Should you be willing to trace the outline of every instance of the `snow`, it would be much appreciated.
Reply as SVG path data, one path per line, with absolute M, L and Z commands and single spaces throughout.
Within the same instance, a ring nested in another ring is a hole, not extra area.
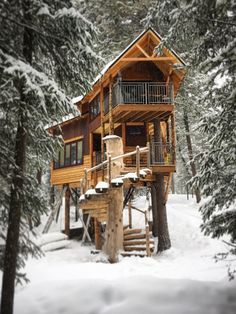
M 107 136 L 102 138 L 103 141 L 114 139 L 120 139 L 120 137 L 116 135 L 107 135 Z
M 86 195 L 94 195 L 98 193 L 94 190 L 96 189 L 88 189 L 85 194 Z
M 83 95 L 79 95 L 81 96 L 78 96 L 72 99 L 72 103 L 75 104 L 82 100 L 84 96 Z
M 111 180 L 111 184 L 112 183 L 119 185 L 117 184 L 123 184 L 123 182 L 122 177 L 120 178 L 115 178 Z
M 80 241 L 72 240 L 66 241 L 70 244 L 64 249 L 51 252 L 46 252 L 44 257 L 39 260 L 30 259 L 27 263 L 26 271 L 31 282 L 27 285 L 17 287 L 15 298 L 15 314 L 68 314 L 75 314 L 79 313 L 86 314 L 116 314 L 120 313 L 135 314 L 219 314 L 224 313 L 228 314 L 235 313 L 236 307 L 236 299 L 235 295 L 236 281 L 228 282 L 226 264 L 222 262 L 215 263 L 213 256 L 217 253 L 225 250 L 225 244 L 221 241 L 204 236 L 200 230 L 201 218 L 193 199 L 187 201 L 185 195 L 170 195 L 167 206 L 169 225 L 172 243 L 172 248 L 160 255 L 155 255 L 150 258 L 130 257 L 120 258 L 120 262 L 116 264 L 108 264 L 105 254 L 91 254 L 92 246 L 82 246 Z M 133 216 L 133 223 L 135 227 L 144 226 L 144 214 L 134 211 Z M 148 201 L 145 197 L 141 197 L 133 204 L 139 208 L 148 208 Z M 124 220 L 126 221 L 128 214 L 128 210 L 124 209 Z
M 102 189 L 108 189 L 109 188 L 109 184 L 107 182 L 101 181 L 96 185 L 95 189 L 99 189 L 97 190 Z
M 125 173 L 124 178 L 133 179 L 138 179 L 137 174 L 135 173 L 130 173 L 132 172 L 126 174 Z
M 42 246 L 49 243 L 53 242 L 57 242 L 59 241 L 68 239 L 68 237 L 66 235 L 59 232 L 50 232 L 52 233 L 42 234 L 40 237 L 37 244 L 40 246 Z

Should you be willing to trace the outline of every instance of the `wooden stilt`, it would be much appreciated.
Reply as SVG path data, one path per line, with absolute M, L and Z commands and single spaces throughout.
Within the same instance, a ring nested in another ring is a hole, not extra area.
M 129 228 L 132 228 L 132 209 L 131 204 L 132 206 L 131 201 L 131 199 L 129 199 L 128 205 L 128 209 L 129 223 Z
M 68 187 L 65 193 L 65 233 L 69 238 L 70 234 L 70 191 L 69 187 Z
M 102 246 L 101 235 L 101 224 L 96 217 L 94 220 L 95 236 L 95 247 L 97 250 L 101 250 Z

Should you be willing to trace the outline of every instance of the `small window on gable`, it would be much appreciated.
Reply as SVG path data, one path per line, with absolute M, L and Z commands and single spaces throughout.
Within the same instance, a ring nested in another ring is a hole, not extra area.
M 89 105 L 90 111 L 90 119 L 92 120 L 99 115 L 100 111 L 100 96 L 98 95 L 99 96 L 95 97 Z

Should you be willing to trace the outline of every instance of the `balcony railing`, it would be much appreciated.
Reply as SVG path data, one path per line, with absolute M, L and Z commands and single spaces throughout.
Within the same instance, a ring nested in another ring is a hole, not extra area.
M 165 103 L 169 104 L 174 102 L 173 101 L 172 84 L 159 83 L 155 82 L 120 82 L 113 86 L 113 106 L 116 106 L 118 104 L 158 104 Z
M 173 84 L 169 84 L 156 82 L 121 82 L 114 84 L 112 94 L 112 106 L 114 107 L 119 104 L 172 104 L 174 99 L 173 94 Z M 108 93 L 104 95 L 104 109 L 105 115 L 109 110 L 109 95 Z
M 150 164 L 153 165 L 174 165 L 175 157 L 175 153 L 173 145 L 170 143 L 162 144 L 164 143 L 157 142 L 153 142 L 153 140 L 150 144 Z

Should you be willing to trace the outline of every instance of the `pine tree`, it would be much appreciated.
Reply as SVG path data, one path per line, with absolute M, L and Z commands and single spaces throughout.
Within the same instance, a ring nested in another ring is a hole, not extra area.
M 171 21 L 171 26 L 167 33 L 167 41 L 171 42 L 179 38 L 180 42 L 185 43 L 187 49 L 181 50 L 190 58 L 191 64 L 196 71 L 200 71 L 207 76 L 202 83 L 205 91 L 199 95 L 198 104 L 204 105 L 199 129 L 202 133 L 202 150 L 195 158 L 199 164 L 199 170 L 193 181 L 195 188 L 200 187 L 206 200 L 200 208 L 203 218 L 202 228 L 206 234 L 218 237 L 225 235 L 230 235 L 230 251 L 236 255 L 235 239 L 236 215 L 235 204 L 236 192 L 235 188 L 236 184 L 236 138 L 235 134 L 236 126 L 236 103 L 235 81 L 236 63 L 235 56 L 236 42 L 235 37 L 236 25 L 235 21 L 236 7 L 236 0 L 199 0 L 178 0 L 174 1 L 166 0 L 161 2 L 156 1 L 154 6 L 148 17 L 148 21 L 157 20 L 159 24 L 164 19 Z M 158 14 L 161 7 L 164 15 Z
M 97 59 L 96 54 L 93 50 L 94 32 L 93 25 L 76 10 L 69 1 L 13 0 L 0 3 L 0 25 L 1 29 L 0 52 L 0 111 L 1 127 L 0 142 L 1 146 L 0 155 L 1 200 L 1 237 L 6 238 L 6 247 L 4 257 L 1 308 L 1 313 L 8 314 L 13 312 L 14 285 L 16 276 L 24 264 L 25 258 L 30 254 L 38 256 L 40 250 L 30 241 L 28 217 L 34 222 L 45 209 L 46 205 L 41 188 L 36 178 L 37 170 L 54 156 L 55 145 L 60 139 L 50 137 L 45 127 L 62 116 L 74 111 L 69 97 L 75 90 L 76 94 L 85 92 L 89 86 L 89 81 L 97 65 Z

